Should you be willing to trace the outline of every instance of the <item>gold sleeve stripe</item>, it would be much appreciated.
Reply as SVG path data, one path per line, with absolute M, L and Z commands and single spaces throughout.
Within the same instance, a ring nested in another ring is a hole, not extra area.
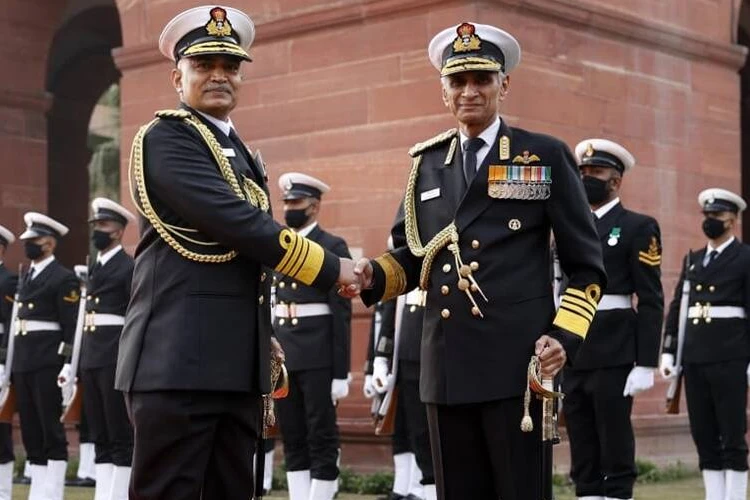
M 661 263 L 661 254 L 656 254 L 640 251 L 639 254 L 639 260 L 647 264 L 655 266 Z
M 571 295 L 566 294 L 562 297 L 561 301 L 570 303 L 579 306 L 589 314 L 593 316 L 596 311 L 596 307 L 592 306 L 590 302 L 583 300 Z
M 318 244 L 307 239 L 288 229 L 285 229 L 280 232 L 279 239 L 279 245 L 287 251 L 284 256 L 275 268 L 276 271 L 289 276 L 309 286 L 318 275 L 322 267 L 325 256 L 325 251 Z
M 566 309 L 561 307 L 558 311 L 553 323 L 555 325 L 579 336 L 585 339 L 590 324 L 586 319 L 579 315 L 571 312 Z
M 385 286 L 383 296 L 380 300 L 385 301 L 403 294 L 406 290 L 406 275 L 404 269 L 392 255 L 387 253 L 374 260 L 379 264 L 383 270 L 385 275 Z
M 565 295 L 571 295 L 585 300 L 593 306 L 593 311 L 595 311 L 597 304 L 597 300 L 595 300 L 584 292 L 578 289 L 569 287 L 564 292 Z
M 573 304 L 566 300 L 566 297 L 563 297 L 561 301 L 560 307 L 564 307 L 572 312 L 574 312 L 586 318 L 589 322 L 593 321 L 594 314 L 581 307 L 575 304 Z
M 655 261 L 654 260 L 650 260 L 640 257 L 639 256 L 639 261 L 647 265 L 655 267 L 660 266 L 661 262 L 661 260 L 660 259 Z

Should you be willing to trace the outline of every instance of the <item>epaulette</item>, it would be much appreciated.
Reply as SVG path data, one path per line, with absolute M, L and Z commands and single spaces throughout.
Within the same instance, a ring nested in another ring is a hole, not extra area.
M 169 119 L 173 119 L 182 120 L 190 117 L 192 115 L 189 111 L 181 109 L 167 109 L 163 110 L 159 110 L 155 112 L 155 116 L 159 118 Z
M 443 143 L 452 138 L 457 134 L 457 128 L 452 128 L 424 142 L 418 143 L 409 150 L 409 155 L 414 157 L 435 146 Z

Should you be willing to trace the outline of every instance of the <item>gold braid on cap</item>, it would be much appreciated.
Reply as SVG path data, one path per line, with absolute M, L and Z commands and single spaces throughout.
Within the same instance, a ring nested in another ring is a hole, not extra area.
M 164 241 L 181 256 L 189 260 L 202 263 L 222 263 L 229 262 L 237 256 L 238 252 L 233 250 L 220 254 L 204 253 L 188 250 L 180 240 L 200 246 L 215 247 L 220 243 L 200 240 L 187 235 L 198 233 L 196 229 L 182 227 L 166 223 L 157 214 L 148 195 L 145 178 L 143 155 L 143 144 L 145 136 L 150 129 L 162 119 L 175 119 L 180 120 L 196 129 L 211 152 L 222 176 L 229 185 L 233 193 L 241 199 L 247 200 L 250 205 L 267 212 L 270 206 L 267 194 L 258 184 L 244 176 L 241 184 L 232 170 L 231 165 L 222 148 L 209 128 L 189 112 L 184 110 L 164 110 L 156 112 L 156 118 L 139 129 L 133 141 L 128 170 L 130 181 L 130 194 L 139 213 L 145 217 Z

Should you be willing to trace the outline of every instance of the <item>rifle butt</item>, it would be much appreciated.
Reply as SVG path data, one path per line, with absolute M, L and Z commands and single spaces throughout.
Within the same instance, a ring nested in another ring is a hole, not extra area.
M 9 384 L 0 391 L 0 423 L 12 423 L 14 415 L 16 411 L 16 393 L 13 384 Z
M 674 390 L 671 386 L 667 396 L 666 403 L 666 407 L 665 409 L 667 414 L 675 415 L 680 413 L 680 404 L 682 388 L 682 383 L 683 377 L 680 375 L 674 383 Z
M 398 396 L 398 387 L 394 387 L 389 407 L 385 415 L 378 419 L 376 423 L 375 434 L 378 436 L 389 436 L 393 435 L 395 428 L 396 413 Z

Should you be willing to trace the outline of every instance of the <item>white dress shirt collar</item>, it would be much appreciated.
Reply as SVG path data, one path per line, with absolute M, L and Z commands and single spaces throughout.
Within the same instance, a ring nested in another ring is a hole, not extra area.
M 593 212 L 598 219 L 602 218 L 613 208 L 620 203 L 620 199 L 621 198 L 617 197 L 604 205 L 600 207 Z
M 707 247 L 706 256 L 708 256 L 711 252 L 715 250 L 717 253 L 717 257 L 730 245 L 731 245 L 735 238 L 733 235 L 732 237 L 718 247 L 717 248 L 713 248 L 710 242 L 707 243 Z
M 55 255 L 50 255 L 50 256 L 41 261 L 37 263 L 32 262 L 30 269 L 30 273 L 33 268 L 32 280 L 39 276 L 48 265 L 52 263 L 55 259 Z
M 481 133 L 478 137 L 484 140 L 485 144 L 476 152 L 477 159 L 477 170 L 480 168 L 496 138 L 500 128 L 500 118 L 496 116 L 496 120 Z M 469 137 L 463 134 L 463 132 L 459 132 L 460 138 L 461 151 L 464 152 L 464 143 L 469 140 Z
M 122 245 L 117 245 L 117 246 L 103 253 L 100 252 L 97 257 L 97 262 L 103 266 L 110 260 L 114 257 L 116 253 L 123 249 Z
M 297 232 L 300 236 L 307 237 L 318 224 L 317 220 L 311 224 L 297 231 Z
M 233 124 L 230 117 L 225 121 L 220 120 L 212 116 L 197 110 L 195 111 L 218 128 L 228 137 L 232 128 L 233 128 Z

